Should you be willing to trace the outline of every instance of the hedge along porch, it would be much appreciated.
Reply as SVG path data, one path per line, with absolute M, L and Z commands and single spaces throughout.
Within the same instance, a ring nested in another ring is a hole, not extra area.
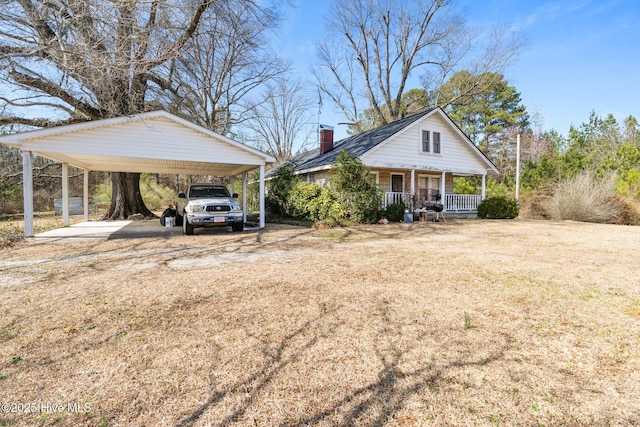
M 23 154 L 23 171 L 25 236 L 33 237 L 33 198 L 32 155 L 38 155 L 62 163 L 62 209 L 63 225 L 69 225 L 68 165 L 82 169 L 84 173 L 84 219 L 88 221 L 89 171 L 127 172 L 138 173 L 162 173 L 192 175 L 208 175 L 242 179 L 243 197 L 242 203 L 246 218 L 246 197 L 247 173 L 258 168 L 260 173 L 259 183 L 260 229 L 265 227 L 264 183 L 265 166 L 276 161 L 271 156 L 164 111 L 157 111 L 130 116 L 85 122 L 81 123 L 2 136 L 0 142 L 20 149 Z

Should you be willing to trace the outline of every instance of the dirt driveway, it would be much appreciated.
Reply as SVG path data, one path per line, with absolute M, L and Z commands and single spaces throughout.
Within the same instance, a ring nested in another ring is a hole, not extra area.
M 11 403 L 38 402 L 37 411 L 0 413 L 0 425 L 135 425 L 300 425 L 637 425 L 640 421 L 640 300 L 640 227 L 529 221 L 452 221 L 322 230 L 273 225 L 258 231 L 77 241 L 49 244 L 22 244 L 0 252 L 0 401 Z M 52 413 L 42 404 L 63 405 L 65 410 Z

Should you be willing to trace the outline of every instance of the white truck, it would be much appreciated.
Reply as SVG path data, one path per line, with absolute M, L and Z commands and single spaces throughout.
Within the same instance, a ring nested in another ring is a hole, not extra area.
M 187 235 L 192 235 L 196 227 L 231 226 L 234 231 L 242 231 L 244 227 L 244 214 L 239 202 L 236 200 L 237 194 L 231 195 L 225 185 L 204 183 L 202 184 L 191 184 L 185 193 L 179 193 L 176 205 L 176 225 L 182 225 L 183 233 Z

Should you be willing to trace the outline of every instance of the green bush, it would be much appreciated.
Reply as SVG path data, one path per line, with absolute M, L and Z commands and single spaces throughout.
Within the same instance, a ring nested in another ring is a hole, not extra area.
M 289 164 L 284 164 L 276 172 L 274 177 L 271 181 L 268 193 L 265 200 L 266 209 L 272 213 L 285 216 L 291 216 L 292 214 L 289 202 L 289 194 L 293 187 L 299 182 L 299 178 L 293 173 L 293 165 Z
M 336 195 L 330 188 L 322 187 L 312 182 L 298 182 L 290 190 L 288 199 L 291 215 L 297 218 L 315 221 L 331 219 L 337 221 L 344 217 L 344 209 L 337 199 Z
M 400 222 L 404 220 L 404 214 L 406 207 L 403 202 L 399 202 L 388 205 L 385 211 L 385 215 L 388 220 L 392 222 Z
M 169 205 L 172 205 L 177 197 L 174 190 L 160 184 L 156 180 L 155 175 L 143 173 L 140 179 L 140 185 L 141 195 L 146 206 L 150 209 L 161 209 Z
M 517 217 L 519 212 L 519 207 L 517 201 L 503 196 L 499 196 L 495 197 L 491 197 L 487 198 L 478 205 L 478 217 L 483 219 L 487 218 L 492 219 L 511 219 Z
M 352 221 L 373 223 L 378 221 L 380 214 L 380 206 L 382 202 L 383 194 L 382 190 L 378 188 L 373 177 L 366 166 L 356 157 L 349 155 L 346 151 L 342 150 L 338 156 L 334 165 L 334 174 L 332 178 L 332 186 L 338 199 L 344 208 L 345 216 Z

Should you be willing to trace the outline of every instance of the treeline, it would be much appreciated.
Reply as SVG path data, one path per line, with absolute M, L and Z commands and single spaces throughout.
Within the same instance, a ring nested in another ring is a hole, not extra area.
M 631 224 L 639 224 L 640 182 L 640 128 L 635 117 L 629 116 L 620 124 L 612 114 L 602 117 L 592 112 L 586 122 L 576 127 L 571 126 L 566 137 L 555 130 L 542 131 L 539 118 L 529 113 L 522 102 L 520 94 L 500 73 L 487 72 L 476 74 L 461 70 L 435 90 L 411 89 L 403 95 L 398 109 L 404 117 L 436 105 L 441 106 L 458 126 L 500 169 L 501 175 L 487 181 L 487 195 L 514 197 L 516 181 L 516 136 L 521 135 L 521 217 L 563 219 Z M 455 193 L 479 194 L 480 178 L 456 178 Z M 371 110 L 366 110 L 358 124 L 358 128 L 371 128 L 380 124 Z M 387 114 L 388 109 L 383 105 L 382 114 Z

